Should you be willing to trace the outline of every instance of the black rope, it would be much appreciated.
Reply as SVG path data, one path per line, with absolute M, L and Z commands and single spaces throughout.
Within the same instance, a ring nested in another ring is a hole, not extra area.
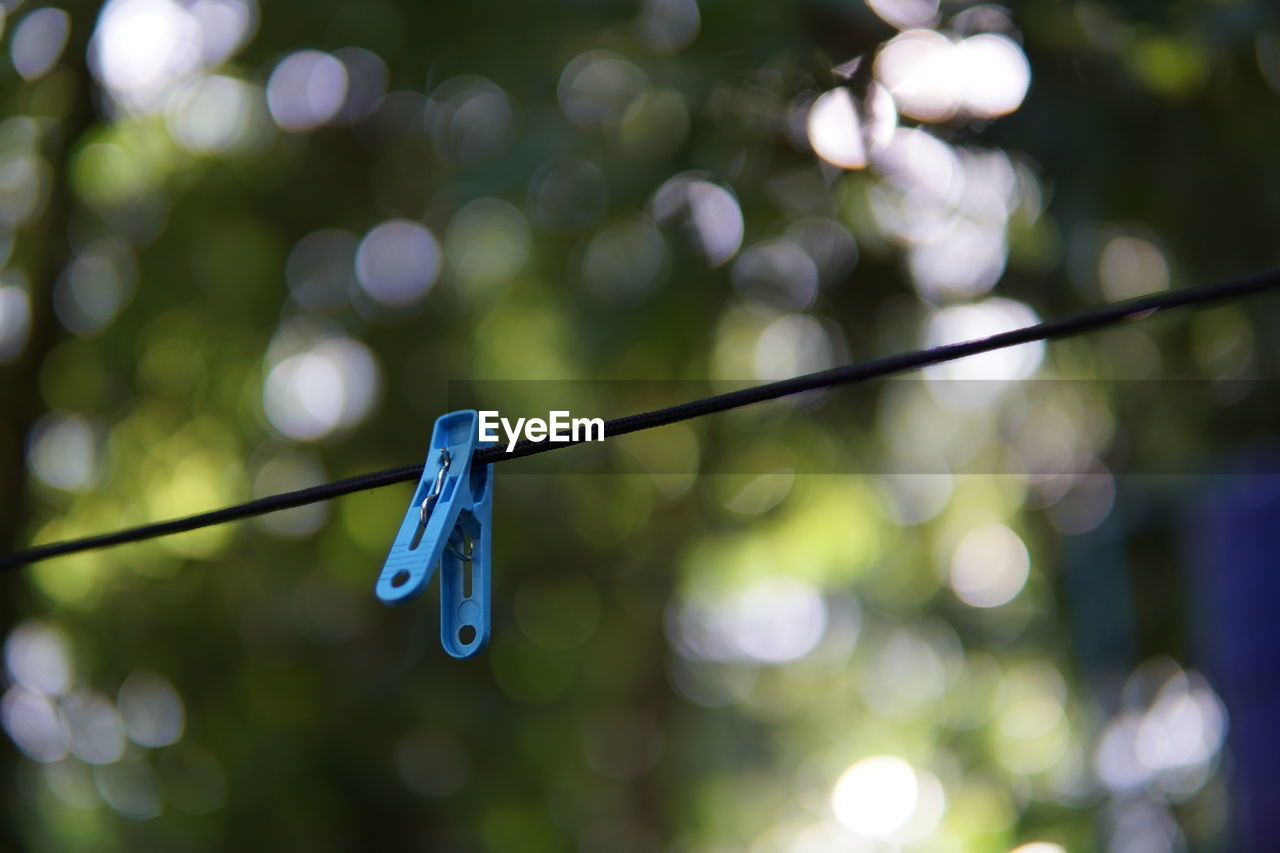
M 1235 281 L 1161 293 L 1104 306 L 1063 320 L 1043 323 L 998 334 L 986 338 L 901 354 L 849 365 L 747 388 L 662 409 L 618 418 L 605 422 L 604 437 L 612 437 L 808 391 L 895 375 L 977 354 L 1031 342 L 1068 337 L 1144 316 L 1163 309 L 1196 306 L 1232 300 L 1280 286 L 1280 269 Z M 519 443 L 509 452 L 499 447 L 486 448 L 475 452 L 474 462 L 479 464 L 532 455 L 582 442 L 559 442 L 554 445 L 526 440 Z
M 1200 306 L 1233 300 L 1280 286 L 1280 269 L 1230 282 L 1166 292 L 1105 306 L 1062 320 L 1034 325 L 980 339 L 881 358 L 742 389 L 657 410 L 606 420 L 603 431 L 606 438 L 661 426 L 803 392 L 891 376 L 969 356 L 1036 341 L 1060 339 L 1147 316 L 1159 310 Z M 231 507 L 99 535 L 38 546 L 0 558 L 0 571 L 63 555 L 118 545 L 201 528 L 313 503 L 351 493 L 421 478 L 422 463 L 374 472 L 300 490 L 265 497 Z M 472 464 L 489 464 L 564 448 L 578 442 L 532 442 L 525 439 L 508 451 L 499 446 L 478 449 Z

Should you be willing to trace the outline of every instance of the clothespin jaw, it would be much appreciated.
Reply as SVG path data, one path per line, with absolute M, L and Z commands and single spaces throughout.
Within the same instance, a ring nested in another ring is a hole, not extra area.
M 423 474 L 386 559 L 375 588 L 376 596 L 387 604 L 397 604 L 421 594 L 428 585 L 437 565 L 441 566 L 441 642 L 446 652 L 459 659 L 475 655 L 487 644 L 490 628 L 490 589 L 492 497 L 492 465 L 472 466 L 472 456 L 478 443 L 478 413 L 470 409 L 442 415 L 435 424 Z

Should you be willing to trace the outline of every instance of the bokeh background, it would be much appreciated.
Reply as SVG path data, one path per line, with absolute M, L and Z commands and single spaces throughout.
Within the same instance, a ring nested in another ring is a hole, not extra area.
M 435 416 L 471 404 L 529 417 L 556 407 L 609 418 L 731 387 L 1003 330 L 1115 300 L 1240 274 L 1277 263 L 1280 14 L 1264 2 L 955 2 L 888 0 L 411 3 L 219 0 L 4 1 L 0 71 L 0 551 L 147 522 L 421 459 Z M 493 640 L 482 657 L 457 663 L 439 649 L 433 597 L 389 610 L 371 592 L 411 488 L 389 487 L 249 522 L 40 564 L 3 578 L 4 685 L 0 849 L 50 851 L 356 850 L 809 853 L 836 851 L 1280 850 L 1275 629 L 1275 396 L 1277 300 L 1265 298 L 968 360 L 916 378 L 790 400 L 497 467 Z

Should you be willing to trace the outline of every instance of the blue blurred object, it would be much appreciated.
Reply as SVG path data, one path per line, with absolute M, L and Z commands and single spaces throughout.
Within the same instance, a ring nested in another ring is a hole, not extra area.
M 459 410 L 437 418 L 422 476 L 385 561 L 375 588 L 378 599 L 394 605 L 424 592 L 438 563 L 441 567 L 441 641 L 445 651 L 455 658 L 468 658 L 480 652 L 488 641 L 490 630 L 490 580 L 492 501 L 492 465 L 472 466 L 473 451 L 478 445 L 478 416 L 475 410 Z
M 1205 664 L 1230 713 L 1228 742 L 1231 756 L 1233 827 L 1231 849 L 1245 853 L 1280 850 L 1280 702 L 1280 632 L 1277 628 L 1277 610 L 1280 600 L 1280 478 L 1275 474 L 1253 473 L 1227 477 L 1195 511 L 1192 589 L 1199 645 Z M 1259 472 L 1276 471 L 1274 454 L 1263 464 L 1250 465 L 1248 470 Z

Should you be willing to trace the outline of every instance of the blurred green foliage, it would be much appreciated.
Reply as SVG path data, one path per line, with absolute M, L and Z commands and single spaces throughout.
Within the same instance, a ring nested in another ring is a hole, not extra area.
M 9 3 L 4 20 L 0 137 L 0 543 L 7 549 L 157 520 L 420 459 L 433 417 L 452 406 L 613 417 L 730 387 L 990 332 L 1137 294 L 1275 264 L 1274 124 L 1280 97 L 1280 23 L 1267 3 L 920 2 L 455 4 L 114 0 L 55 7 Z M 1220 704 L 1198 675 L 1179 601 L 1136 602 L 1132 620 L 1160 625 L 1098 669 L 1073 655 L 1062 555 L 1109 520 L 1130 469 L 1187 472 L 1262 430 L 1267 411 L 1235 398 L 1162 400 L 1161 378 L 1252 379 L 1275 361 L 1270 302 L 1153 321 L 904 382 L 786 401 L 498 468 L 493 646 L 461 664 L 439 651 L 434 599 L 384 610 L 371 589 L 409 490 L 389 487 L 247 523 L 40 563 L 7 586 L 8 667 L 5 844 L 30 850 L 788 851 L 1085 849 L 1156 837 L 1202 850 L 1226 843 Z M 1108 745 L 1123 680 L 1199 701 L 1203 753 L 1139 767 L 1137 782 L 1118 781 Z M 1167 541 L 1133 554 L 1136 572 L 1169 567 Z

